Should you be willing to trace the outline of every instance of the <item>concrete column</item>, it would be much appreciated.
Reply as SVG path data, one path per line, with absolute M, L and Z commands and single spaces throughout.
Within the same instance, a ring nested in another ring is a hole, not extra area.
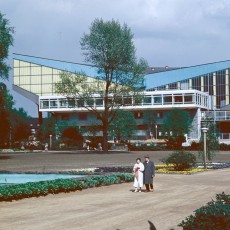
M 226 99 L 225 97 L 226 103 L 227 106 L 229 103 L 229 73 L 228 69 L 226 69 L 225 82 L 226 82 L 225 84 L 225 88 L 226 94 L 225 92 L 226 97 L 225 95 Z
M 201 110 L 199 107 L 197 110 L 197 132 L 198 136 L 197 137 L 199 141 L 201 137 Z
M 192 79 L 189 79 L 189 89 L 192 89 Z
M 181 82 L 177 82 L 177 89 L 179 89 L 180 91 L 181 87 Z
M 214 94 L 213 99 L 213 107 L 216 107 L 216 73 L 213 73 L 213 96 Z
M 201 91 L 204 92 L 204 77 L 202 75 L 201 80 Z

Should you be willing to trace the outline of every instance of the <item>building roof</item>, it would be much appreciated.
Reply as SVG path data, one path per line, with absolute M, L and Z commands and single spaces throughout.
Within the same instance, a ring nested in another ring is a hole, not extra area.
M 166 66 L 164 67 L 152 67 L 148 68 L 145 72 L 145 74 L 152 74 L 162 72 L 173 70 L 182 68 L 184 67 L 172 67 Z
M 146 90 L 151 89 L 160 86 L 180 81 L 210 73 L 225 69 L 230 67 L 230 60 L 225 60 L 227 61 L 223 61 L 205 64 L 188 67 L 167 67 L 169 66 L 161 67 L 156 67 L 148 68 L 145 73 L 145 80 Z M 98 75 L 98 67 L 90 65 L 69 62 L 63 61 L 44 58 L 18 54 L 13 53 L 13 58 L 19 60 L 44 66 L 61 70 L 76 73 L 82 73 L 82 72 L 86 75 L 90 77 L 96 78 Z
M 32 63 L 35 64 L 44 66 L 56 69 L 70 72 L 75 73 L 83 73 L 90 77 L 96 78 L 98 74 L 97 72 L 98 70 L 97 66 L 96 68 L 95 66 L 82 64 L 69 62 L 57 60 L 50 59 L 32 56 L 19 54 L 13 53 L 13 59 L 19 60 Z
M 228 68 L 230 68 L 230 62 L 228 59 L 227 61 L 223 61 L 219 62 L 204 64 L 195 66 L 180 68 L 175 69 L 166 71 L 149 74 L 145 75 L 146 87 L 146 89 L 148 89 L 164 85 L 171 83 L 180 81 L 210 73 L 214 72 Z

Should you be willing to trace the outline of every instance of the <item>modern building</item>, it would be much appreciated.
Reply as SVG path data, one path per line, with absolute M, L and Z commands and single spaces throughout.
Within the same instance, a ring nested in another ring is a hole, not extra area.
M 163 138 L 163 134 L 161 130 L 161 125 L 167 113 L 173 108 L 183 109 L 189 111 L 192 121 L 192 130 L 188 135 L 190 139 L 199 140 L 201 133 L 201 121 L 207 118 L 217 124 L 217 133 L 222 138 L 226 137 L 230 130 L 230 111 L 228 112 L 230 97 L 230 77 L 229 73 L 230 67 L 230 61 L 219 62 L 187 67 L 176 68 L 166 67 L 156 67 L 146 70 L 145 79 L 145 90 L 143 100 L 138 103 L 134 103 L 133 97 L 123 98 L 124 105 L 121 109 L 133 111 L 138 125 L 138 129 L 136 133 L 136 139 L 144 139 L 152 137 L 157 138 Z M 67 62 L 18 54 L 13 54 L 13 61 L 14 76 L 13 88 L 14 90 L 37 104 L 40 117 L 43 112 L 47 112 L 56 117 L 57 121 L 61 119 L 67 120 L 71 122 L 74 120 L 79 127 L 86 127 L 98 122 L 97 117 L 79 104 L 76 98 L 74 103 L 55 92 L 55 85 L 60 79 L 60 72 L 65 71 L 72 73 L 83 72 L 89 77 L 89 83 L 93 83 L 97 75 L 97 67 L 88 65 Z M 152 131 L 149 130 L 149 125 L 146 121 L 146 116 L 153 112 L 157 117 Z M 94 98 L 94 106 L 99 110 L 103 110 L 103 98 Z

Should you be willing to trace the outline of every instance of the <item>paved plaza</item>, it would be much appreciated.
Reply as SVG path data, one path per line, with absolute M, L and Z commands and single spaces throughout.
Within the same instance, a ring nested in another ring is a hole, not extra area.
M 1 208 L 0 223 L 0 229 L 15 230 L 53 230 L 73 229 L 76 230 L 141 230 L 150 229 L 149 220 L 154 225 L 156 230 L 182 229 L 176 226 L 182 220 L 204 204 L 215 198 L 215 194 L 223 192 L 230 194 L 230 169 L 223 169 L 214 171 L 199 173 L 191 175 L 165 175 L 157 174 L 154 181 L 155 191 L 150 193 L 132 193 L 132 183 L 121 184 L 89 189 L 65 194 L 49 195 L 45 197 L 33 198 L 10 202 L 4 202 L 0 203 Z M 52 153 L 20 154 L 5 154 L 12 157 L 4 160 L 1 153 L 0 169 L 21 171 L 24 167 L 27 171 L 33 169 L 39 171 L 43 165 L 54 170 L 60 170 L 83 167 L 93 167 L 99 165 L 131 165 L 137 156 L 143 157 L 145 153 L 137 153 L 104 154 L 75 154 L 71 153 L 65 154 Z M 150 152 L 150 157 L 156 161 L 163 155 L 167 155 L 167 152 L 158 153 Z M 229 153 L 224 153 L 218 156 L 226 161 L 230 157 Z
M 83 168 L 87 168 L 101 166 L 129 166 L 134 165 L 136 157 L 140 157 L 143 161 L 145 154 L 149 155 L 151 160 L 152 160 L 156 163 L 163 163 L 159 160 L 167 156 L 172 152 L 168 151 L 158 151 L 146 152 L 142 151 L 126 152 L 110 152 L 107 154 L 100 152 L 84 152 L 80 151 L 58 152 L 52 151 L 54 152 L 45 152 L 23 153 L 4 153 L 0 154 L 0 171 L 25 172 L 55 172 L 64 170 L 69 170 Z M 216 162 L 230 162 L 230 153 L 226 151 L 219 152 L 214 160 Z

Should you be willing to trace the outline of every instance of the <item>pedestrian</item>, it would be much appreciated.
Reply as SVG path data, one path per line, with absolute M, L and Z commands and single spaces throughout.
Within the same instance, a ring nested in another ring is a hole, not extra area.
M 148 155 L 146 157 L 145 155 L 144 167 L 145 168 L 144 173 L 144 182 L 146 189 L 147 192 L 150 192 L 150 189 L 153 190 L 153 179 L 155 176 L 155 167 L 154 162 L 149 160 L 150 159 Z
M 101 143 L 98 143 L 98 151 L 102 151 L 102 147 Z
M 87 150 L 87 146 L 88 147 L 86 142 L 84 142 L 83 145 L 83 150 Z
M 134 178 L 134 183 L 133 185 L 135 188 L 134 192 L 138 192 L 139 191 L 140 193 L 143 186 L 143 176 L 144 166 L 141 162 L 141 160 L 142 159 L 138 158 L 137 157 L 136 162 L 133 168 L 133 173 L 135 177 Z

